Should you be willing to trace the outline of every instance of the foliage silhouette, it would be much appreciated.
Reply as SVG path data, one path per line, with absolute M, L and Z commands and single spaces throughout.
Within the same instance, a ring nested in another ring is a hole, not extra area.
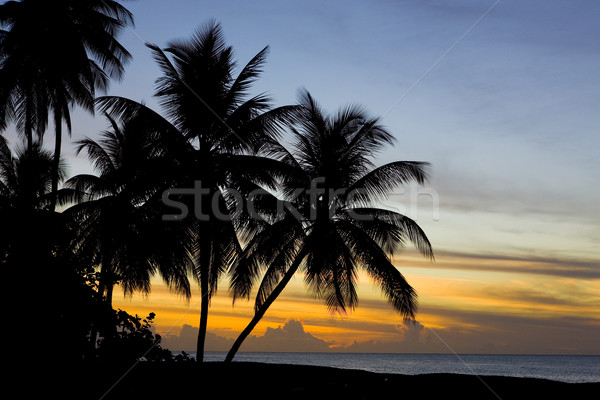
M 170 42 L 164 50 L 155 45 L 148 44 L 163 74 L 156 82 L 156 94 L 167 118 L 163 117 L 139 103 L 120 97 L 105 97 L 98 100 L 100 109 L 116 117 L 127 118 L 136 113 L 142 113 L 156 128 L 161 143 L 165 189 L 194 188 L 200 186 L 203 191 L 199 198 L 179 197 L 196 216 L 201 215 L 206 218 L 186 218 L 175 225 L 188 235 L 188 242 L 194 256 L 194 274 L 200 286 L 201 306 L 197 353 L 197 360 L 202 361 L 210 300 L 216 290 L 219 277 L 227 270 L 241 250 L 233 220 L 227 217 L 233 208 L 225 188 L 239 189 L 241 193 L 257 185 L 273 186 L 275 182 L 270 171 L 276 164 L 273 160 L 256 154 L 267 143 L 274 141 L 283 125 L 293 120 L 297 106 L 270 107 L 270 98 L 263 94 L 248 98 L 248 90 L 262 71 L 268 48 L 262 50 L 234 76 L 233 49 L 225 44 L 221 26 L 210 20 L 206 25 L 195 32 L 190 39 Z
M 34 145 L 29 149 L 20 147 L 13 155 L 5 141 L 0 141 L 0 219 L 2 226 L 0 233 L 0 263 L 3 269 L 5 282 L 25 284 L 23 295 L 40 310 L 35 314 L 35 324 L 32 323 L 32 316 L 15 307 L 8 307 L 5 318 L 20 329 L 19 334 L 12 338 L 19 344 L 15 346 L 23 353 L 19 357 L 24 358 L 32 346 L 37 350 L 35 356 L 42 360 L 57 359 L 73 361 L 81 360 L 87 350 L 87 335 L 94 316 L 93 291 L 85 282 L 86 268 L 80 260 L 72 257 L 67 250 L 70 238 L 65 215 L 47 210 L 51 194 L 51 180 L 52 154 Z M 74 197 L 69 189 L 60 189 L 58 199 L 67 202 Z M 40 346 L 41 329 L 47 346 Z M 64 176 L 64 171 L 61 167 L 59 176 Z
M 99 342 L 98 357 L 102 362 L 109 363 L 117 363 L 126 365 L 130 365 L 141 359 L 152 362 L 170 361 L 174 359 L 171 352 L 161 347 L 161 336 L 153 332 L 152 327 L 156 315 L 153 312 L 143 319 L 137 315 L 133 316 L 124 311 L 120 310 L 112 310 L 111 320 L 112 319 L 111 327 L 114 327 L 116 333 L 101 338 Z
M 85 174 L 74 176 L 66 182 L 66 186 L 72 189 L 82 201 L 65 211 L 72 222 L 72 228 L 76 233 L 72 244 L 75 254 L 100 268 L 99 295 L 105 299 L 108 307 L 112 309 L 112 294 L 114 284 L 119 281 L 126 294 L 130 295 L 137 291 L 150 293 L 150 278 L 157 273 L 161 275 L 168 286 L 176 293 L 188 299 L 191 295 L 190 286 L 187 276 L 192 264 L 190 251 L 177 233 L 162 224 L 156 198 L 160 196 L 162 163 L 153 130 L 148 128 L 143 115 L 134 115 L 120 123 L 108 115 L 106 115 L 112 129 L 102 133 L 99 141 L 86 138 L 78 142 L 77 152 L 86 151 L 99 176 Z
M 343 313 L 357 306 L 356 279 L 358 267 L 366 270 L 401 315 L 413 319 L 417 308 L 416 293 L 390 261 L 410 240 L 424 256 L 434 258 L 430 242 L 416 223 L 405 216 L 375 205 L 399 184 L 426 182 L 427 162 L 393 162 L 376 168 L 373 155 L 394 141 L 390 133 L 359 106 L 350 106 L 329 117 L 306 90 L 301 92 L 300 104 L 273 108 L 267 94 L 250 95 L 250 90 L 262 72 L 269 48 L 265 47 L 237 72 L 232 48 L 226 44 L 220 24 L 212 20 L 185 39 L 170 41 L 165 48 L 147 44 L 162 73 L 156 81 L 155 94 L 166 116 L 128 98 L 109 96 L 95 99 L 96 91 L 106 91 L 111 78 L 120 79 L 130 55 L 116 38 L 120 30 L 133 23 L 133 15 L 116 1 L 92 0 L 21 0 L 0 4 L 0 130 L 14 122 L 25 143 L 14 155 L 0 135 L 0 217 L 7 228 L 1 234 L 0 254 L 3 265 L 15 266 L 20 279 L 31 266 L 54 287 L 65 291 L 53 304 L 68 310 L 57 318 L 65 327 L 70 317 L 79 338 L 89 336 L 90 354 L 74 351 L 73 355 L 113 358 L 132 342 L 157 348 L 157 359 L 169 358 L 150 331 L 153 316 L 143 320 L 112 309 L 113 287 L 119 282 L 127 295 L 150 292 L 150 279 L 158 272 L 173 291 L 190 299 L 190 273 L 200 285 L 201 307 L 196 359 L 203 361 L 209 306 L 220 278 L 230 271 L 232 299 L 247 298 L 256 286 L 255 316 L 230 350 L 228 361 L 297 271 L 303 271 L 308 288 L 332 311 Z M 78 152 L 86 152 L 97 174 L 76 175 L 58 190 L 67 173 L 60 159 L 63 123 L 71 133 L 70 108 L 77 105 L 93 113 L 95 105 L 104 113 L 111 127 L 96 140 L 85 138 L 77 143 Z M 162 218 L 171 211 L 165 199 L 176 200 L 196 216 L 169 223 Z M 51 118 L 55 128 L 54 156 L 42 148 L 42 138 Z M 85 317 L 78 316 L 79 308 L 64 306 L 69 294 L 76 294 L 80 305 L 92 311 Z M 280 142 L 284 129 L 292 131 L 293 151 L 288 151 Z M 50 290 L 39 283 L 39 293 L 47 294 Z M 64 212 L 55 212 L 56 206 L 69 206 Z M 125 358 L 138 358 L 139 348 Z
M 356 290 L 357 269 L 362 267 L 379 286 L 393 307 L 404 317 L 413 319 L 417 308 L 417 294 L 392 263 L 392 257 L 401 252 L 407 240 L 412 242 L 425 257 L 434 258 L 431 245 L 425 234 L 413 220 L 399 213 L 373 206 L 395 187 L 413 181 L 423 184 L 427 177 L 427 162 L 394 162 L 375 168 L 371 160 L 379 150 L 393 142 L 393 137 L 379 122 L 378 118 L 370 118 L 361 107 L 351 106 L 340 109 L 336 115 L 328 116 L 309 93 L 303 90 L 300 94 L 300 103 L 304 111 L 298 125 L 293 128 L 294 148 L 291 152 L 281 145 L 273 144 L 271 154 L 289 167 L 280 185 L 285 200 L 292 203 L 295 213 L 275 211 L 266 214 L 264 228 L 252 238 L 232 269 L 231 290 L 234 298 L 248 298 L 254 285 L 263 272 L 256 296 L 254 317 L 237 339 L 226 357 L 226 361 L 231 361 L 244 340 L 250 333 L 296 272 L 301 268 L 309 289 L 333 311 L 344 312 L 355 307 L 358 301 Z
M 106 90 L 112 77 L 119 79 L 123 76 L 124 65 L 130 58 L 130 54 L 116 39 L 116 35 L 124 27 L 133 23 L 133 15 L 124 7 L 114 0 L 59 0 L 50 2 L 42 0 L 8 1 L 0 6 L 0 24 L 8 28 L 0 37 L 0 78 L 0 109 L 6 112 L 0 127 L 5 127 L 8 121 L 15 120 L 24 133 L 29 147 L 33 144 L 32 129 L 42 136 L 48 121 L 48 110 L 52 111 L 55 130 L 55 146 L 52 172 L 51 211 L 55 208 L 59 177 L 59 164 L 62 142 L 62 128 L 63 122 L 71 133 L 70 107 L 74 105 L 80 106 L 93 113 L 95 90 Z

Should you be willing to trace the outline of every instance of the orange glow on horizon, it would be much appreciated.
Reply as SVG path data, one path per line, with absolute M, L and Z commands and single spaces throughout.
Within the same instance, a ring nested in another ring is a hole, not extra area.
M 503 271 L 481 269 L 475 272 L 451 267 L 461 260 L 440 258 L 432 265 L 420 266 L 421 260 L 407 258 L 400 269 L 410 284 L 418 291 L 420 308 L 417 321 L 426 328 L 438 331 L 455 331 L 467 334 L 501 329 L 467 317 L 472 314 L 536 319 L 565 318 L 575 315 L 599 320 L 600 280 L 581 282 L 568 278 L 520 273 L 517 267 L 513 272 L 507 270 L 513 267 L 503 260 L 486 260 L 486 264 L 494 266 L 502 265 Z M 359 306 L 346 315 L 331 314 L 322 303 L 307 293 L 300 277 L 294 278 L 251 334 L 262 337 L 268 328 L 276 329 L 290 319 L 302 320 L 305 331 L 316 337 L 328 341 L 330 348 L 343 348 L 355 342 L 377 341 L 388 342 L 402 340 L 403 320 L 390 306 L 378 288 L 372 285 L 365 273 L 359 273 Z M 160 280 L 155 279 L 151 294 L 146 298 L 137 294 L 130 300 L 115 295 L 114 307 L 142 316 L 155 311 L 157 332 L 161 334 L 177 334 L 184 324 L 197 328 L 200 310 L 199 295 L 196 287 L 189 304 L 171 293 Z M 239 301 L 233 306 L 225 281 L 212 299 L 209 314 L 209 331 L 223 338 L 234 339 L 245 327 L 253 315 L 253 298 L 249 301 Z M 472 263 L 472 259 L 464 259 L 465 264 Z

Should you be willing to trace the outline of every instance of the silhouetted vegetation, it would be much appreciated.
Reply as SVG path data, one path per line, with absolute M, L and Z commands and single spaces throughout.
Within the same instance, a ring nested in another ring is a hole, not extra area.
M 111 79 L 120 79 L 130 55 L 115 38 L 121 29 L 134 23 L 132 14 L 115 0 L 22 0 L 0 5 L 0 130 L 14 125 L 23 142 L 12 149 L 0 135 L 0 263 L 7 274 L 7 282 L 19 283 L 20 292 L 40 311 L 34 322 L 17 309 L 14 316 L 26 332 L 21 343 L 34 343 L 41 355 L 88 362 L 189 361 L 185 355 L 172 356 L 153 331 L 154 313 L 143 319 L 112 308 L 113 289 L 118 286 L 127 295 L 150 292 L 151 278 L 158 274 L 173 292 L 189 299 L 193 292 L 191 281 L 197 281 L 201 299 L 197 359 L 202 362 L 210 301 L 220 278 L 229 276 L 232 299 L 248 298 L 257 287 L 254 317 L 229 354 L 228 361 L 298 270 L 304 271 L 309 289 L 333 311 L 345 312 L 357 306 L 356 269 L 365 269 L 402 317 L 414 318 L 417 308 L 416 293 L 390 260 L 410 240 L 425 257 L 433 258 L 431 244 L 417 224 L 406 216 L 373 206 L 400 184 L 426 181 L 428 163 L 397 161 L 377 167 L 376 154 L 394 141 L 391 133 L 359 106 L 348 106 L 332 116 L 326 114 L 307 91 L 301 91 L 299 104 L 274 107 L 272 99 L 263 94 L 251 96 L 252 85 L 262 72 L 269 47 L 265 47 L 237 72 L 232 48 L 226 45 L 220 24 L 210 21 L 186 39 L 171 41 L 164 49 L 154 44 L 146 45 L 160 68 L 155 90 L 163 114 L 135 101 L 115 96 L 96 97 L 96 91 L 106 91 Z M 70 109 L 75 106 L 102 112 L 110 127 L 96 138 L 86 138 L 76 143 L 77 152 L 86 154 L 96 173 L 68 177 L 61 153 L 63 124 L 71 132 Z M 49 120 L 54 123 L 55 141 L 53 154 L 42 147 Z M 289 150 L 284 143 L 288 138 L 293 142 Z
M 133 316 L 124 311 L 120 310 L 116 311 L 112 310 L 110 317 L 111 321 L 109 325 L 114 331 L 110 334 L 106 334 L 101 336 L 98 343 L 98 358 L 106 362 L 116 362 L 120 363 L 124 362 L 131 364 L 139 360 L 143 360 L 151 362 L 172 361 L 174 358 L 171 352 L 161 347 L 161 336 L 151 330 L 155 315 L 153 312 L 143 319 L 137 316 Z
M 382 289 L 392 306 L 405 318 L 413 318 L 417 310 L 416 293 L 392 263 L 390 257 L 402 252 L 406 240 L 412 241 L 424 256 L 433 258 L 433 251 L 425 234 L 413 220 L 399 213 L 373 206 L 377 200 L 383 198 L 399 185 L 413 181 L 423 184 L 427 176 L 427 164 L 420 162 L 393 162 L 374 168 L 372 160 L 379 150 L 393 142 L 393 136 L 374 118 L 369 118 L 361 107 L 350 106 L 331 116 L 327 115 L 308 92 L 302 91 L 299 103 L 302 107 L 297 123 L 292 129 L 293 147 L 291 151 L 277 143 L 272 144 L 271 154 L 286 166 L 280 186 L 285 199 L 291 206 L 283 213 L 278 209 L 262 209 L 265 222 L 248 243 L 242 256 L 237 259 L 232 269 L 231 289 L 234 297 L 249 297 L 254 283 L 262 277 L 256 296 L 254 317 L 235 342 L 226 359 L 230 362 L 242 343 L 298 270 L 302 268 L 307 285 L 317 298 L 321 298 L 330 310 L 344 313 L 358 303 L 356 288 L 357 270 L 362 267 Z M 279 199 L 272 199 L 271 204 L 276 204 Z

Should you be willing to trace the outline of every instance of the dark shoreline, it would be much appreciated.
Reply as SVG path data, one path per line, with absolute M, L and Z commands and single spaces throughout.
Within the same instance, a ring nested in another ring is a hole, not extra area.
M 410 397 L 414 399 L 502 399 L 596 399 L 600 391 L 600 383 L 569 383 L 533 378 L 521 378 L 497 376 L 480 376 L 457 374 L 400 375 L 327 367 L 246 362 L 236 362 L 229 364 L 218 362 L 210 362 L 200 365 L 193 363 L 162 363 L 158 364 L 141 362 L 134 366 L 86 367 L 63 371 L 61 382 L 55 382 L 62 398 L 92 399 L 101 400 L 137 398 L 143 400 L 177 398 L 201 398 L 210 397 L 224 399 L 236 398 L 247 399 L 373 399 Z

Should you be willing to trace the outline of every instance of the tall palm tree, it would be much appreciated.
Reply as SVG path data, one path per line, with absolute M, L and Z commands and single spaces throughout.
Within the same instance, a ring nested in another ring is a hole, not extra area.
M 230 362 L 241 345 L 296 272 L 301 270 L 308 287 L 318 298 L 322 298 L 329 309 L 343 313 L 357 305 L 358 299 L 356 289 L 357 270 L 362 267 L 379 286 L 393 307 L 405 318 L 413 318 L 417 309 L 417 294 L 392 263 L 392 257 L 403 249 L 406 241 L 411 241 L 424 256 L 433 258 L 432 247 L 424 232 L 412 219 L 393 211 L 377 207 L 375 203 L 383 199 L 397 186 L 413 181 L 423 184 L 427 176 L 427 163 L 399 161 L 375 167 L 372 159 L 384 146 L 393 143 L 393 136 L 382 126 L 377 118 L 369 118 L 361 107 L 350 106 L 331 116 L 327 115 L 308 92 L 302 90 L 299 101 L 305 111 L 298 127 L 293 128 L 294 149 L 291 153 L 282 146 L 272 152 L 280 161 L 289 166 L 289 172 L 282 181 L 281 192 L 291 206 L 270 214 L 276 218 L 252 238 L 232 270 L 231 290 L 234 298 L 243 297 L 248 298 L 255 283 L 266 266 L 256 297 L 254 317 L 237 339 L 225 359 Z
M 134 22 L 130 12 L 115 0 L 59 0 L 50 2 L 42 0 L 7 1 L 0 6 L 0 25 L 8 27 L 1 33 L 2 42 L 0 54 L 3 81 L 0 87 L 0 109 L 5 110 L 8 118 L 23 122 L 23 130 L 29 145 L 33 142 L 31 130 L 36 129 L 39 134 L 43 132 L 48 121 L 48 110 L 52 111 L 55 133 L 55 144 L 52 174 L 52 198 L 49 206 L 52 211 L 55 207 L 59 176 L 58 172 L 62 141 L 62 128 L 64 123 L 71 132 L 70 108 L 76 104 L 93 113 L 95 90 L 107 90 L 110 78 L 122 78 L 125 63 L 130 59 L 130 55 L 116 39 L 116 35 L 124 27 Z
M 137 103 L 124 98 L 110 97 L 98 99 L 102 110 L 109 110 L 116 115 L 127 115 L 145 108 L 145 113 L 163 132 L 165 156 L 171 160 L 169 172 L 171 179 L 168 188 L 198 188 L 195 198 L 174 194 L 197 218 L 187 218 L 174 225 L 193 233 L 190 237 L 195 257 L 195 276 L 200 286 L 201 306 L 197 352 L 197 360 L 202 362 L 210 301 L 217 288 L 218 279 L 229 267 L 241 249 L 233 221 L 228 217 L 234 210 L 225 188 L 247 189 L 254 184 L 274 185 L 269 171 L 275 161 L 255 154 L 262 146 L 277 135 L 282 124 L 292 119 L 295 106 L 270 108 L 270 99 L 264 94 L 248 97 L 248 90 L 261 72 L 268 50 L 267 46 L 248 62 L 235 77 L 232 47 L 226 45 L 220 24 L 210 20 L 204 27 L 197 30 L 190 39 L 173 41 L 164 50 L 155 45 L 148 45 L 163 74 L 157 81 L 156 94 L 166 115 L 166 119 Z

